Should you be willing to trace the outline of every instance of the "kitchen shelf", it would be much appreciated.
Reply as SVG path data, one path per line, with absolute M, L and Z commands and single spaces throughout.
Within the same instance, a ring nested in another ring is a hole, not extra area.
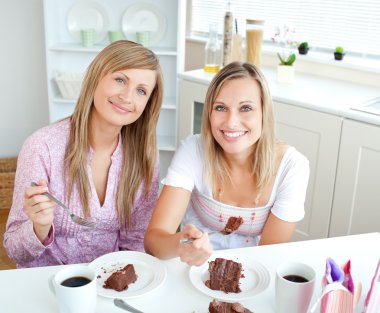
M 50 122 L 54 122 L 72 114 L 75 107 L 76 99 L 63 99 L 54 78 L 58 72 L 75 73 L 84 73 L 91 62 L 100 51 L 109 44 L 107 37 L 90 48 L 83 47 L 77 38 L 73 37 L 67 26 L 67 17 L 72 6 L 83 0 L 44 0 L 45 51 L 46 55 L 47 84 L 49 105 L 49 116 Z M 178 94 L 177 85 L 177 74 L 184 71 L 185 39 L 186 11 L 186 0 L 160 0 L 154 1 L 146 0 L 152 7 L 156 7 L 166 17 L 166 29 L 161 41 L 149 48 L 158 56 L 164 74 L 164 97 L 157 129 L 157 140 L 160 153 L 160 175 L 165 175 L 176 147 L 177 139 Z M 90 0 L 102 6 L 109 21 L 109 30 L 121 29 L 122 17 L 127 8 L 143 1 L 133 0 Z
M 164 98 L 163 100 L 162 109 L 169 110 L 176 110 L 177 108 L 175 101 L 175 98 L 171 97 L 169 98 Z M 76 101 L 76 99 L 68 99 L 62 98 L 62 96 L 58 94 L 51 100 L 54 102 L 58 104 L 66 104 L 70 105 L 72 104 L 74 105 Z
M 58 44 L 54 44 L 48 48 L 50 51 L 55 52 L 67 52 L 90 53 L 98 53 L 106 46 L 105 44 L 99 45 L 95 45 L 91 47 L 87 48 L 82 46 L 81 44 L 73 43 L 60 43 Z M 149 49 L 153 51 L 156 55 L 161 56 L 159 55 L 172 56 L 177 56 L 177 48 L 175 47 L 154 47 L 149 47 Z
M 175 136 L 162 136 L 158 135 L 157 138 L 158 143 L 159 141 L 159 149 L 163 151 L 169 151 L 174 152 L 176 148 L 175 141 Z

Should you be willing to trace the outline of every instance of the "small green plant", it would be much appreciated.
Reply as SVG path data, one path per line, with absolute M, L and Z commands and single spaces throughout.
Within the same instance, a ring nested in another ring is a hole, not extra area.
M 343 47 L 338 46 L 338 47 L 335 48 L 334 55 L 335 60 L 343 60 L 343 58 L 345 54 Z
M 301 42 L 298 46 L 298 50 L 299 54 L 304 55 L 306 55 L 308 53 L 309 47 L 308 42 Z
M 296 57 L 295 53 L 290 53 L 287 57 L 279 55 L 281 54 L 279 53 L 277 53 L 277 55 L 280 61 L 280 65 L 283 65 L 292 66 L 296 59 Z

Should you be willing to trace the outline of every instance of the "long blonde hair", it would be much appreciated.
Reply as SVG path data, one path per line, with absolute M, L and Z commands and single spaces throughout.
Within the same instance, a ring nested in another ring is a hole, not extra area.
M 123 161 L 117 193 L 117 208 L 119 221 L 121 228 L 125 229 L 127 225 L 131 227 L 131 214 L 136 193 L 139 187 L 143 182 L 145 195 L 147 195 L 153 179 L 155 165 L 158 154 L 156 140 L 156 128 L 162 103 L 163 91 L 163 81 L 161 68 L 157 56 L 151 51 L 136 43 L 125 40 L 120 40 L 109 45 L 98 54 L 89 66 L 83 82 L 81 92 L 74 111 L 71 117 L 71 124 L 70 133 L 65 155 L 65 168 L 67 176 L 68 188 L 67 193 L 69 203 L 74 186 L 78 188 L 84 216 L 90 216 L 89 201 L 90 188 L 87 170 L 87 161 L 89 145 L 89 119 L 92 110 L 95 90 L 100 80 L 105 76 L 116 71 L 128 69 L 148 69 L 156 72 L 156 85 L 141 116 L 133 123 L 122 127 L 121 134 L 123 149 Z
M 252 78 L 258 83 L 261 93 L 262 119 L 262 132 L 252 156 L 252 177 L 258 188 L 262 188 L 268 183 L 275 172 L 275 157 L 274 153 L 275 143 L 275 128 L 272 98 L 266 80 L 260 70 L 252 64 L 239 62 L 233 62 L 224 67 L 213 79 L 208 89 L 202 114 L 201 137 L 205 153 L 204 166 L 205 178 L 212 187 L 213 193 L 216 194 L 218 183 L 223 182 L 226 178 L 230 178 L 230 171 L 223 157 L 223 150 L 214 138 L 211 129 L 210 118 L 215 100 L 221 89 L 226 81 L 241 78 Z

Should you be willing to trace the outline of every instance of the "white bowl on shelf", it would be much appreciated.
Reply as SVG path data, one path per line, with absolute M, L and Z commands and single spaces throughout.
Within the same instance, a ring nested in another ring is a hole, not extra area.
M 79 96 L 81 88 L 82 81 L 84 76 L 82 73 L 71 73 L 64 72 L 60 73 L 56 73 L 55 80 L 58 86 L 60 92 L 62 96 L 62 98 L 67 99 L 77 99 Z

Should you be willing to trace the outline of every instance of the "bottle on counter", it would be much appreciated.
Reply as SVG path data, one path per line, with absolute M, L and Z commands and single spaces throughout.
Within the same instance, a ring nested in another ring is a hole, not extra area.
M 231 62 L 232 46 L 233 24 L 233 15 L 231 7 L 230 1 L 228 1 L 224 17 L 224 22 L 223 43 L 223 67 Z
M 211 23 L 209 27 L 209 37 L 205 46 L 205 60 L 204 71 L 208 73 L 216 73 L 220 70 L 221 64 L 221 45 L 220 41 L 218 37 L 217 28 L 217 24 L 215 23 Z
M 232 35 L 232 47 L 231 58 L 231 62 L 238 61 L 243 61 L 246 59 L 244 58 L 243 57 L 243 42 L 242 37 L 238 32 L 237 20 L 235 18 L 235 34 Z
M 246 22 L 246 61 L 259 67 L 260 67 L 261 63 L 261 53 L 263 38 L 264 29 L 263 24 L 264 24 L 264 20 L 247 19 Z

